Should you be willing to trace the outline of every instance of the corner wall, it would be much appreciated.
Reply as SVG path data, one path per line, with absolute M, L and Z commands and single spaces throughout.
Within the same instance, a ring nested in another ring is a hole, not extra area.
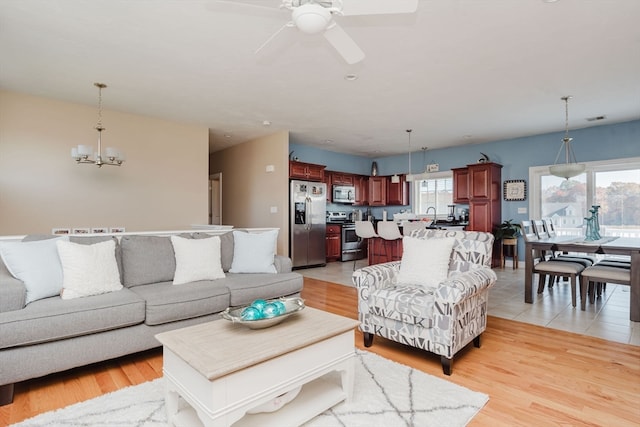
M 222 223 L 239 228 L 276 227 L 280 229 L 278 236 L 278 254 L 289 255 L 288 240 L 289 231 L 288 216 L 288 164 L 289 134 L 285 130 L 268 136 L 243 143 L 211 154 L 210 159 L 210 174 L 222 172 Z M 273 172 L 267 172 L 266 167 L 273 164 Z M 272 207 L 276 209 L 275 213 L 270 212 Z
M 190 228 L 190 224 L 207 224 L 208 218 L 208 128 L 108 110 L 103 110 L 103 147 L 114 146 L 126 152 L 127 160 L 122 167 L 85 165 L 77 165 L 70 156 L 71 147 L 80 144 L 97 145 L 97 132 L 94 128 L 97 118 L 97 108 L 12 92 L 0 91 L 0 235 L 16 235 L 38 233 L 49 234 L 54 227 L 125 227 L 127 231 L 173 230 Z

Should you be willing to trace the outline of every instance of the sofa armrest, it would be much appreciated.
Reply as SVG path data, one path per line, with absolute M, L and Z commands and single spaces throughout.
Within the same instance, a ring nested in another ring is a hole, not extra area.
M 439 284 L 434 294 L 436 299 L 445 303 L 455 304 L 467 299 L 475 294 L 480 292 L 494 285 L 497 279 L 496 273 L 491 268 L 485 267 L 481 267 L 462 273 L 452 274 L 447 280 Z
M 373 265 L 358 269 L 352 275 L 352 281 L 357 288 L 362 289 L 368 288 L 368 290 L 389 288 L 395 286 L 401 263 L 400 261 L 394 261 L 385 263 Z
M 291 258 L 284 256 L 280 255 L 276 255 L 275 257 L 274 264 L 276 268 L 277 273 L 288 273 L 292 272 L 292 262 Z
M 26 300 L 26 289 L 24 283 L 18 279 L 14 278 L 8 271 L 4 265 L 0 265 L 0 313 L 17 310 L 24 308 Z

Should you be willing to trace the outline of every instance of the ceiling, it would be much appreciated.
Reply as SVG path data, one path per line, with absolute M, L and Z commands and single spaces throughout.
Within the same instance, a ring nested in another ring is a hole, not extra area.
M 209 127 L 211 152 L 282 130 L 289 130 L 291 142 L 373 158 L 408 152 L 407 129 L 413 129 L 411 146 L 429 149 L 499 140 L 564 130 L 565 106 L 560 97 L 570 94 L 569 119 L 571 129 L 640 119 L 640 0 L 419 0 L 417 13 L 401 15 L 342 16 L 334 18 L 367 55 L 363 61 L 349 66 L 322 35 L 308 35 L 288 27 L 256 55 L 254 51 L 290 19 L 290 12 L 277 8 L 281 0 L 248 0 L 241 2 L 208 0 L 0 0 L 0 88 L 95 106 L 98 94 L 93 82 L 105 82 L 109 87 L 103 91 L 104 108 L 186 122 Z M 358 77 L 353 81 L 344 79 L 349 73 Z M 602 120 L 586 121 L 602 115 Z

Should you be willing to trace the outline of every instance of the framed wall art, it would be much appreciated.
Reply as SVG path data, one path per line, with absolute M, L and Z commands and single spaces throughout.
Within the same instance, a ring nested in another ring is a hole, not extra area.
M 527 196 L 526 191 L 526 180 L 505 180 L 503 186 L 503 197 L 505 201 L 525 201 Z

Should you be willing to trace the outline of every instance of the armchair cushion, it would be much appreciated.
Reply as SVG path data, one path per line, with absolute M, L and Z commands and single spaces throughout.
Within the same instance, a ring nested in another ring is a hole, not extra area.
M 403 252 L 401 264 L 397 282 L 399 286 L 403 285 L 408 286 L 418 286 L 427 290 L 436 288 L 440 283 L 447 278 L 452 249 L 455 241 L 454 238 L 421 239 L 408 236 L 403 237 Z

